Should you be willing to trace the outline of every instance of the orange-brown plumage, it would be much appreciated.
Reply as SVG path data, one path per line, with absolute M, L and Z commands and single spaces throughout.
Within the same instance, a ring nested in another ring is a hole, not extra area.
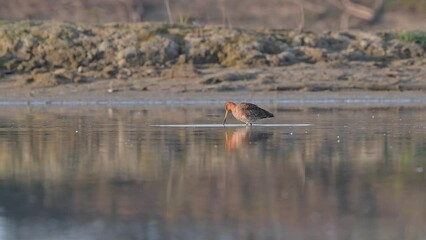
M 271 113 L 261 108 L 254 104 L 248 103 L 242 103 L 236 104 L 232 102 L 226 102 L 225 107 L 226 112 L 223 124 L 225 124 L 229 111 L 231 111 L 233 116 L 238 120 L 250 125 L 254 122 L 260 119 L 273 117 L 275 116 Z

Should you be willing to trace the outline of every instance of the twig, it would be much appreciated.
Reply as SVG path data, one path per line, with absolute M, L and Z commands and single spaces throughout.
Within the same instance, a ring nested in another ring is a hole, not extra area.
M 174 23 L 172 14 L 170 6 L 169 0 L 165 0 L 165 4 L 169 20 L 169 23 L 173 24 Z
M 219 5 L 221 10 L 222 16 L 222 23 L 224 27 L 230 27 L 230 23 L 229 18 L 227 12 L 225 0 L 219 0 Z
M 371 24 L 377 21 L 380 17 L 383 10 L 385 0 L 379 0 L 375 1 L 374 7 L 369 7 L 356 3 L 355 3 L 350 0 L 325 0 L 330 4 L 336 7 L 342 11 L 341 22 L 341 28 L 349 28 L 349 17 L 353 16 L 366 21 Z
M 327 11 L 327 6 L 324 6 L 324 4 L 319 4 L 313 3 L 309 1 L 304 0 L 303 3 L 303 8 L 308 11 L 310 12 L 317 13 L 321 14 Z
M 374 15 L 374 9 L 370 8 L 369 8 L 360 4 L 354 3 L 349 0 L 341 0 L 341 2 L 346 12 L 353 16 L 357 17 L 361 19 L 369 21 L 373 19 Z
M 287 2 L 294 4 L 299 8 L 299 10 L 300 16 L 299 21 L 296 28 L 296 31 L 300 32 L 298 33 L 302 32 L 305 26 L 305 17 L 304 4 L 304 0 L 291 0 Z
M 340 19 L 340 30 L 348 30 L 349 28 L 350 14 L 346 13 L 348 12 L 343 12 Z
M 299 33 L 303 31 L 305 26 L 305 17 L 304 4 L 304 0 L 299 0 L 301 1 L 296 3 L 296 4 L 299 8 L 300 14 L 299 24 L 298 22 L 297 30 Z

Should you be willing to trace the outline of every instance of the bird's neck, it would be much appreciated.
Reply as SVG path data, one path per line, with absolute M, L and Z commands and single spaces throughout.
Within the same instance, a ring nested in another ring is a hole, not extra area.
M 229 102 L 228 108 L 231 112 L 235 111 L 236 105 L 236 104 L 231 102 L 230 104 Z

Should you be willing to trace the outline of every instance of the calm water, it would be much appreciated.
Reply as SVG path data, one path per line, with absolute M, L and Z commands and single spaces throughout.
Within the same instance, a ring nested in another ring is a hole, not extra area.
M 270 125 L 247 128 L 242 126 L 222 127 L 149 126 L 175 124 L 221 124 L 224 112 L 222 105 L 159 106 L 111 107 L 0 107 L 0 239 L 305 239 L 426 239 L 426 108 L 417 107 L 343 108 L 292 108 L 274 105 L 262 105 L 277 116 L 262 122 L 266 124 L 289 124 L 281 126 Z M 229 123 L 238 123 L 230 118 Z M 293 126 L 290 124 L 312 124 Z

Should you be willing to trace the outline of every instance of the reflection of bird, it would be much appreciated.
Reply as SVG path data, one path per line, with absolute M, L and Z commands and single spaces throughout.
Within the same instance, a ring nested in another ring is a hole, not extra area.
M 225 139 L 226 147 L 228 150 L 241 148 L 242 147 L 251 144 L 264 142 L 272 136 L 272 132 L 268 132 L 258 131 L 248 127 L 244 127 L 246 128 L 239 128 L 234 131 L 230 138 L 227 131 L 225 131 Z
M 254 104 L 248 103 L 242 103 L 236 104 L 232 102 L 226 102 L 225 106 L 226 112 L 223 124 L 225 124 L 229 111 L 231 111 L 233 116 L 238 120 L 244 122 L 244 123 L 252 125 L 252 123 L 260 119 L 273 117 L 275 116 L 271 113 L 261 108 Z

